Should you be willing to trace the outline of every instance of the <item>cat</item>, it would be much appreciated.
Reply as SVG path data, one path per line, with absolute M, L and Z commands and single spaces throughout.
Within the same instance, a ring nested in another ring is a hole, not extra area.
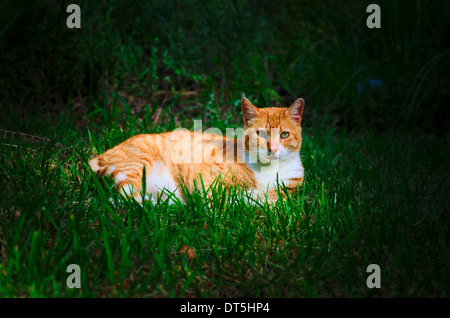
M 122 195 L 134 197 L 139 203 L 145 200 L 155 203 L 158 196 L 162 199 L 169 199 L 172 203 L 177 200 L 185 201 L 185 192 L 181 191 L 180 186 L 182 182 L 190 193 L 195 190 L 196 185 L 203 184 L 206 189 L 218 179 L 227 187 L 238 186 L 245 191 L 247 202 L 274 204 L 278 199 L 277 185 L 284 185 L 289 192 L 295 192 L 303 183 L 304 171 L 300 156 L 300 150 L 302 142 L 301 131 L 301 123 L 305 101 L 301 98 L 297 99 L 289 108 L 277 107 L 258 108 L 245 97 L 241 100 L 244 125 L 241 138 L 223 137 L 220 133 L 194 132 L 183 129 L 157 134 L 142 134 L 134 136 L 89 161 L 90 167 L 98 177 L 111 176 Z M 145 182 L 145 195 L 141 196 L 143 179 Z

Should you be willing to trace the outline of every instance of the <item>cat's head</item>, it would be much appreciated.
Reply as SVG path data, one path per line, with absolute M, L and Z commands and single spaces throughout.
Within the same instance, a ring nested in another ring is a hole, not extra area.
M 284 108 L 277 107 L 259 108 L 253 105 L 248 99 L 244 97 L 241 102 L 243 113 L 245 136 L 245 147 L 248 152 L 264 157 L 269 161 L 276 160 L 280 160 L 299 153 L 302 141 L 301 134 L 301 123 L 304 105 L 304 99 L 297 99 L 290 107 Z

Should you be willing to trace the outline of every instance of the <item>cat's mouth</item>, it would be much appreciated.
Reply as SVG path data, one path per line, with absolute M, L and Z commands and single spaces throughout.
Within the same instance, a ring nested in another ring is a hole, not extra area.
M 278 153 L 271 153 L 267 155 L 267 158 L 271 160 L 276 160 L 280 158 L 280 154 Z
M 280 152 L 275 153 L 266 151 L 261 151 L 260 154 L 260 161 L 264 163 L 268 162 L 272 162 L 277 161 L 280 159 Z
M 282 151 L 272 152 L 271 152 L 266 149 L 259 149 L 257 150 L 249 151 L 249 161 L 254 163 L 265 164 L 272 164 L 277 162 L 283 159 L 285 155 Z

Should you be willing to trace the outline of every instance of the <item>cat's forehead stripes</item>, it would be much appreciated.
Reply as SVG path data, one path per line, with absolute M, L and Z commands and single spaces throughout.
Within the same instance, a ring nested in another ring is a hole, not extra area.
M 286 108 L 270 107 L 272 108 L 258 108 L 259 114 L 260 115 L 247 122 L 248 125 L 258 129 L 265 129 L 270 132 L 273 129 L 278 129 L 281 131 L 291 131 L 300 130 L 299 125 L 295 125 L 285 114 Z
M 272 128 L 276 128 L 280 126 L 281 122 L 281 117 L 285 110 L 285 108 L 263 108 L 261 109 L 260 110 L 261 116 L 265 121 L 266 122 L 269 129 Z

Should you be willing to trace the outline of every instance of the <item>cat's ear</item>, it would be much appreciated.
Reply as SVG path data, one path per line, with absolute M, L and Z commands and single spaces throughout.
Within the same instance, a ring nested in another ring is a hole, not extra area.
M 260 115 L 260 114 L 257 107 L 252 104 L 247 98 L 243 97 L 241 101 L 242 108 L 243 112 L 244 123 L 249 125 L 249 121 L 251 122 L 254 118 Z
M 298 125 L 301 122 L 302 118 L 303 111 L 305 103 L 303 99 L 302 98 L 298 98 L 289 108 L 286 109 L 285 114 L 289 115 L 291 119 L 295 121 Z

